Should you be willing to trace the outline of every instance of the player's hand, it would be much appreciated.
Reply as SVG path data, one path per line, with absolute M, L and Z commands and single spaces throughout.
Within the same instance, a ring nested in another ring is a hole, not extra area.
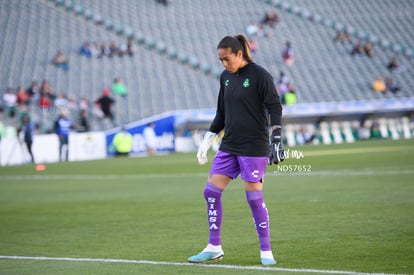
M 208 131 L 204 136 L 203 140 L 200 145 L 198 149 L 197 156 L 198 161 L 200 165 L 203 165 L 208 162 L 207 156 L 207 152 L 209 149 L 212 143 L 212 141 L 216 134 L 212 132 Z
M 283 161 L 285 157 L 283 146 L 281 140 L 281 127 L 277 129 L 273 130 L 271 138 L 271 143 L 269 147 L 269 156 L 268 163 L 269 165 L 276 164 Z

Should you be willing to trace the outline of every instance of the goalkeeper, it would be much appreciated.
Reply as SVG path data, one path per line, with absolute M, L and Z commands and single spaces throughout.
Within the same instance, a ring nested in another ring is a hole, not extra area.
M 222 193 L 232 180 L 240 175 L 245 187 L 246 199 L 251 209 L 259 239 L 261 264 L 266 265 L 272 265 L 276 264 L 271 248 L 270 241 L 269 216 L 263 197 L 263 177 L 265 173 L 267 164 L 278 163 L 284 159 L 284 154 L 281 142 L 281 123 L 282 109 L 272 76 L 262 67 L 253 62 L 249 45 L 245 35 L 225 36 L 217 46 L 218 57 L 225 69 L 221 75 L 217 109 L 215 117 L 198 150 L 197 157 L 201 165 L 207 163 L 207 152 L 215 135 L 224 129 L 224 135 L 218 152 L 213 160 L 208 181 L 204 189 L 204 197 L 207 203 L 207 215 L 209 230 L 209 237 L 207 246 L 198 254 L 190 257 L 188 261 L 194 263 L 200 263 L 210 260 L 220 259 L 225 255 L 221 246 L 222 202 Z M 271 141 L 269 147 L 269 125 L 272 131 Z M 270 114 L 270 126 L 268 117 Z

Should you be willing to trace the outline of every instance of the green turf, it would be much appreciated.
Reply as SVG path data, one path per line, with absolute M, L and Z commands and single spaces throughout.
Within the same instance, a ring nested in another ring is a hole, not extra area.
M 182 263 L 205 246 L 208 235 L 204 201 L 202 193 L 210 165 L 199 166 L 193 153 L 137 158 L 113 159 L 81 162 L 48 164 L 45 171 L 36 172 L 33 165 L 0 168 L 0 255 L 122 259 Z M 387 273 L 414 273 L 414 140 L 358 142 L 354 144 L 307 146 L 289 148 L 289 158 L 278 168 L 274 165 L 269 167 L 265 180 L 265 197 L 271 220 L 272 246 L 280 268 L 330 270 Z M 256 274 L 258 270 L 238 270 L 199 266 L 182 266 L 145 264 L 18 260 L 0 259 L 0 274 L 243 274 Z M 257 238 L 241 181 L 237 178 L 223 194 L 224 215 L 222 233 L 225 257 L 219 265 L 260 266 Z M 209 165 L 213 156 L 211 151 Z

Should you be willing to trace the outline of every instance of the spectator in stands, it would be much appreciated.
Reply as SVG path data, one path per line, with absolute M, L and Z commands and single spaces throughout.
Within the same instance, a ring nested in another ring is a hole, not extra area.
M 29 95 L 26 92 L 20 85 L 17 89 L 17 104 L 20 105 L 29 105 L 30 99 Z
M 62 111 L 59 116 L 57 120 L 55 122 L 55 131 L 58 136 L 59 140 L 59 157 L 60 161 L 68 161 L 69 149 L 68 143 L 69 139 L 69 135 L 72 127 L 72 124 L 70 120 L 66 111 Z M 62 154 L 64 148 L 65 150 L 65 155 L 63 158 Z
M 351 37 L 349 33 L 349 32 L 345 31 L 347 30 L 343 31 L 337 30 L 336 33 L 334 40 L 335 41 L 341 43 L 349 42 L 351 41 Z
M 402 72 L 406 70 L 406 67 L 399 64 L 399 63 L 396 57 L 394 56 L 389 62 L 387 65 L 387 69 L 391 72 Z
M 114 99 L 110 97 L 110 93 L 109 89 L 104 89 L 102 92 L 102 96 L 95 101 L 95 103 L 101 110 L 103 114 L 103 118 L 107 118 L 108 119 L 114 124 L 114 116 L 112 112 L 112 107 L 115 102 L 115 100 Z
M 70 112 L 73 113 L 77 113 L 79 111 L 78 104 L 74 96 L 70 96 L 68 99 L 67 107 Z
M 165 6 L 168 6 L 169 2 L 169 0 L 156 0 L 156 2 Z
M 289 79 L 284 72 L 285 71 L 280 71 L 279 76 L 278 82 L 281 83 L 289 84 L 287 83 L 289 83 Z
M 92 53 L 91 46 L 90 42 L 86 41 L 82 44 L 82 45 L 79 50 L 79 54 L 90 58 L 91 56 L 92 58 Z
M 284 61 L 288 66 L 292 66 L 294 62 L 294 56 L 293 49 L 291 45 L 290 41 L 286 41 L 285 44 L 285 46 L 282 52 L 282 57 Z
M 96 41 L 95 41 L 90 44 L 90 48 L 92 56 L 93 57 L 99 57 L 101 50 L 101 49 L 98 42 Z
M 88 132 L 90 131 L 90 127 L 88 119 L 88 112 L 85 110 L 81 110 L 79 115 L 79 119 L 77 127 L 77 131 L 80 132 Z
M 109 57 L 112 57 L 116 55 L 118 56 L 122 56 L 122 52 L 119 47 L 117 42 L 113 41 L 110 43 L 109 50 L 110 48 L 110 53 Z
M 391 93 L 395 94 L 399 91 L 400 91 L 401 88 L 399 86 L 395 85 L 393 80 L 391 76 L 387 76 L 385 80 L 386 90 L 387 91 L 391 92 Z
M 95 14 L 93 17 L 93 21 L 94 21 L 96 25 L 102 25 L 104 23 L 104 19 L 102 15 L 98 14 Z
M 134 45 L 134 39 L 130 39 L 132 38 L 128 39 L 127 44 L 126 54 L 130 56 L 131 57 L 135 56 L 134 55 L 134 50 L 135 52 Z
M 69 61 L 68 59 L 62 50 L 59 50 L 56 54 L 53 60 L 53 64 L 60 68 L 61 68 L 66 71 L 67 70 L 69 69 Z
M 307 144 L 313 142 L 313 141 L 316 137 L 316 135 L 315 134 L 311 134 L 305 127 L 301 127 L 298 131 L 297 136 L 296 134 L 296 139 L 298 144 L 301 145 Z
M 105 57 L 110 57 L 112 56 L 111 49 L 109 45 L 109 43 L 105 42 L 103 42 L 100 48 L 100 52 L 98 56 L 98 58 Z
M 259 31 L 259 27 L 257 23 L 253 21 L 249 23 L 246 27 L 246 35 L 250 38 L 251 38 L 257 35 L 258 31 Z
M 365 43 L 363 47 L 363 50 L 366 55 L 371 58 L 374 57 L 373 47 L 371 41 L 370 43 L 369 41 Z
M 61 92 L 59 96 L 55 99 L 54 103 L 54 107 L 55 107 L 59 110 L 67 109 L 68 108 L 68 104 L 69 102 L 65 93 L 63 92 Z
M 257 36 L 260 37 L 271 37 L 273 36 L 273 32 L 270 27 L 269 27 L 266 25 L 262 23 L 261 23 L 257 26 L 259 26 L 259 31 L 258 29 Z
M 387 89 L 386 84 L 384 80 L 381 76 L 379 76 L 373 81 L 372 86 L 373 90 L 376 92 L 381 93 L 385 93 Z
M 119 46 L 119 51 L 118 56 L 122 57 L 127 54 L 127 44 L 124 42 L 122 42 Z
M 89 99 L 85 97 L 82 97 L 79 102 L 79 108 L 82 112 L 82 110 L 89 111 L 90 106 L 89 105 Z
M 113 94 L 117 94 L 123 97 L 126 97 L 127 95 L 127 89 L 121 78 L 118 77 L 114 79 L 112 87 L 112 92 Z
M 274 11 L 270 12 L 266 12 L 262 20 L 262 23 L 270 27 L 273 27 L 280 23 L 281 20 L 279 15 L 277 11 Z
M 17 101 L 18 99 L 16 94 L 13 90 L 12 88 L 8 88 L 5 94 L 3 94 L 3 100 L 5 115 L 6 120 L 10 119 L 15 117 L 17 110 Z
M 362 45 L 360 41 L 358 41 L 354 46 L 352 50 L 351 51 L 351 55 L 354 56 L 362 56 L 363 54 L 363 49 Z
M 399 64 L 396 57 L 393 57 L 389 62 L 387 65 L 387 69 L 391 71 L 395 70 L 396 69 L 399 67 Z
M 284 93 L 288 91 L 289 78 L 288 80 L 288 78 L 283 71 L 280 71 L 279 77 L 276 83 L 276 86 L 278 90 L 280 93 Z
M 145 128 L 144 127 L 143 134 L 144 138 L 148 155 L 155 155 L 156 153 L 156 148 L 157 142 L 155 130 L 155 125 L 153 122 L 149 122 Z
M 56 99 L 56 97 L 55 93 L 50 84 L 49 81 L 45 80 L 43 80 L 40 89 L 40 93 L 41 95 L 44 94 L 50 99 L 51 103 Z
M 32 98 L 34 100 L 38 100 L 40 97 L 40 92 L 39 94 L 40 89 L 39 88 L 38 81 L 34 80 L 30 83 L 32 84 L 26 89 L 26 93 L 27 93 L 31 102 Z
M 248 41 L 252 52 L 254 53 L 258 50 L 258 46 L 254 39 L 250 38 L 249 39 Z
M 288 78 L 283 71 L 280 71 L 280 74 L 278 79 L 276 83 L 276 88 L 279 94 L 280 99 L 282 104 L 285 104 L 285 99 L 284 95 L 289 91 L 289 80 Z
M 45 110 L 50 108 L 51 106 L 52 108 L 52 104 L 49 98 L 45 92 L 43 92 L 43 94 L 42 92 L 38 101 L 38 105 L 41 109 Z

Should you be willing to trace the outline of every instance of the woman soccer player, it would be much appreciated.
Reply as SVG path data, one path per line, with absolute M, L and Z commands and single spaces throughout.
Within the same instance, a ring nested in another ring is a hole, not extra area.
M 221 259 L 224 255 L 221 245 L 222 201 L 221 202 L 222 193 L 232 180 L 240 174 L 244 184 L 247 201 L 251 209 L 260 243 L 260 257 L 263 265 L 272 265 L 276 264 L 270 245 L 269 218 L 267 209 L 263 197 L 263 177 L 265 173 L 267 164 L 276 163 L 284 160 L 284 153 L 281 143 L 281 123 L 282 109 L 280 101 L 272 76 L 262 67 L 253 62 L 247 38 L 243 35 L 225 36 L 217 46 L 218 57 L 225 69 L 222 73 L 220 79 L 220 88 L 216 113 L 215 117 L 198 150 L 197 157 L 201 165 L 207 163 L 207 152 L 215 135 L 224 129 L 224 135 L 219 149 L 213 161 L 210 171 L 210 175 L 203 194 L 207 204 L 207 209 L 209 232 L 209 238 L 207 246 L 198 254 L 190 257 L 188 261 L 194 263 L 200 263 L 210 260 Z M 269 125 L 272 129 L 271 144 L 269 148 Z

